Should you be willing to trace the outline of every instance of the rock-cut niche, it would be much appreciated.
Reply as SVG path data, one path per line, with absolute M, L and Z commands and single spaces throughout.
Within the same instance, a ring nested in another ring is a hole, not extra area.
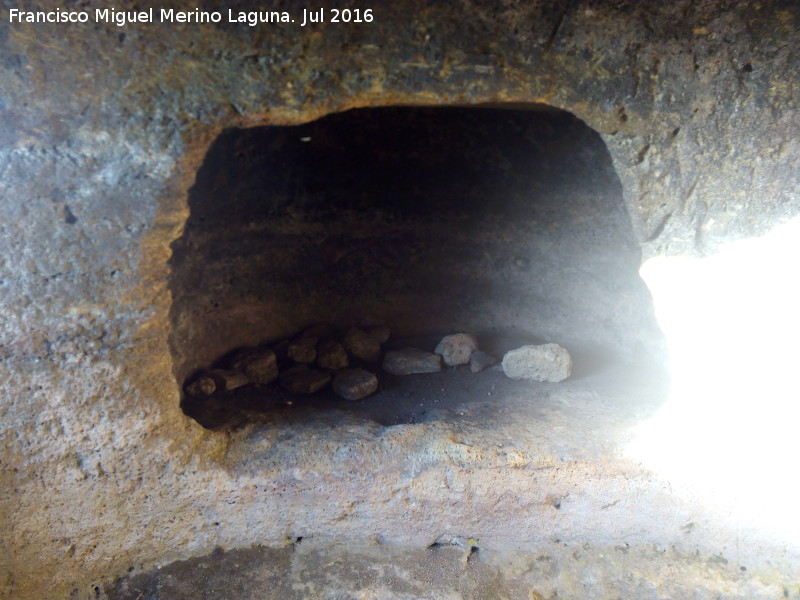
M 176 379 L 182 390 L 192 378 L 213 368 L 228 369 L 238 350 L 256 347 L 275 349 L 280 370 L 293 367 L 285 346 L 312 325 L 327 324 L 328 335 L 340 340 L 348 329 L 387 326 L 392 335 L 382 349 L 417 347 L 430 351 L 445 333 L 473 333 L 483 349 L 499 360 L 505 351 L 525 343 L 558 342 L 574 353 L 574 379 L 610 362 L 659 351 L 660 339 L 649 295 L 638 275 L 640 255 L 622 199 L 622 190 L 601 137 L 570 113 L 532 104 L 524 107 L 404 107 L 355 109 L 296 126 L 275 126 L 225 130 L 210 147 L 189 193 L 190 212 L 183 235 L 173 245 L 170 286 L 173 298 L 170 341 Z M 278 383 L 242 386 L 224 395 L 219 390 L 205 397 L 183 396 L 184 411 L 208 427 L 225 427 L 296 411 L 355 411 L 386 424 L 434 418 L 424 406 L 441 390 L 453 402 L 467 401 L 481 378 L 502 377 L 499 367 L 475 375 L 465 367 L 403 381 L 382 372 L 380 360 L 371 364 L 357 364 L 379 376 L 379 392 L 356 402 L 341 400 L 328 388 L 311 396 L 290 394 Z M 448 384 L 463 391 L 457 400 L 445 392 Z

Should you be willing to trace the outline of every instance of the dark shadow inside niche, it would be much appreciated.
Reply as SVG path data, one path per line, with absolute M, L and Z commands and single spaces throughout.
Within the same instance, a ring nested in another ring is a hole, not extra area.
M 278 385 L 244 386 L 226 394 L 199 399 L 184 395 L 183 410 L 208 428 L 233 427 L 249 422 L 327 416 L 335 421 L 340 412 L 388 425 L 457 416 L 463 407 L 493 396 L 495 406 L 519 390 L 569 384 L 604 373 L 613 365 L 662 353 L 663 340 L 654 319 L 650 296 L 638 275 L 639 250 L 622 200 L 622 189 L 600 135 L 569 113 L 542 106 L 367 108 L 334 114 L 304 125 L 225 130 L 209 149 L 189 196 L 190 214 L 182 237 L 173 244 L 170 349 L 176 378 L 181 387 L 199 370 L 220 367 L 241 347 L 274 347 L 314 324 L 329 323 L 341 333 L 351 326 L 387 325 L 393 333 L 383 350 L 412 346 L 432 351 L 443 334 L 469 331 L 477 336 L 480 346 L 500 360 L 504 352 L 522 344 L 556 342 L 570 349 L 575 362 L 572 377 L 564 384 L 533 383 L 507 380 L 498 366 L 473 375 L 466 366 L 432 374 L 397 377 L 382 372 L 379 361 L 360 365 L 379 375 L 379 392 L 357 402 L 343 400 L 328 389 L 313 395 L 291 395 Z

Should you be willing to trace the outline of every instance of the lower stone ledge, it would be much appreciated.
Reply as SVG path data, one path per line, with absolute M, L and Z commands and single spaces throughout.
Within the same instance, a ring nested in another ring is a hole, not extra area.
M 532 600 L 554 600 L 560 598 L 589 598 L 615 600 L 621 598 L 745 598 L 749 600 L 800 597 L 800 579 L 763 565 L 743 565 L 727 556 L 680 551 L 670 547 L 628 545 L 600 546 L 589 543 L 577 545 L 555 542 L 522 551 L 499 552 L 484 548 L 476 538 L 457 538 L 425 548 L 365 542 L 332 543 L 297 537 L 282 548 L 255 547 L 227 552 L 218 549 L 209 555 L 175 563 L 148 572 L 132 574 L 105 586 L 107 600 L 191 600 L 210 597 L 217 600 L 318 598 L 443 599 L 477 599 L 506 598 Z

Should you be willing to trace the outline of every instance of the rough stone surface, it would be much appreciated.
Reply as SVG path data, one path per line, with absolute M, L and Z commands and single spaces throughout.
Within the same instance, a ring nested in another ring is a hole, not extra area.
M 383 370 L 394 375 L 408 375 L 418 373 L 431 373 L 440 371 L 442 367 L 442 360 L 440 355 L 419 349 L 408 349 L 391 351 L 387 352 L 384 358 L 382 366 Z
M 232 367 L 236 370 L 243 372 L 253 383 L 264 385 L 273 382 L 278 376 L 278 371 L 276 355 L 272 350 L 264 349 L 254 349 L 243 352 L 237 356 L 232 363 Z
M 471 354 L 469 362 L 471 373 L 477 373 L 497 364 L 498 360 L 494 357 L 482 351 L 478 350 Z
M 335 370 L 343 369 L 349 365 L 349 359 L 347 353 L 342 345 L 334 340 L 325 340 L 320 342 L 317 348 L 317 364 L 324 369 Z
M 215 554 L 169 565 L 162 569 L 127 577 L 107 589 L 108 600 L 206 600 L 239 600 L 244 597 L 271 600 L 314 598 L 424 599 L 441 600 L 537 600 L 566 598 L 606 600 L 653 598 L 717 598 L 749 600 L 772 600 L 784 594 L 779 584 L 708 554 L 688 555 L 658 545 L 643 550 L 622 545 L 604 547 L 590 544 L 574 547 L 551 543 L 527 552 L 499 553 L 484 549 L 473 552 L 468 540 L 448 535 L 451 543 L 424 548 L 385 545 L 325 544 L 308 537 L 283 548 L 255 548 Z M 663 577 L 664 559 L 679 576 Z M 606 588 L 597 581 L 615 582 Z
M 441 355 L 445 365 L 452 367 L 468 364 L 472 353 L 478 350 L 478 342 L 474 335 L 463 333 L 446 335 L 436 346 L 435 353 Z
M 188 385 L 187 385 L 185 389 L 188 394 L 195 396 L 208 396 L 214 393 L 217 388 L 214 378 L 206 374 L 205 374 L 198 377 Z
M 384 325 L 373 325 L 373 326 L 364 327 L 364 331 L 369 335 L 373 337 L 381 344 L 385 344 L 390 339 L 391 335 L 391 330 L 388 326 Z
M 287 349 L 287 356 L 291 359 L 298 363 L 307 364 L 313 363 L 316 359 L 316 347 L 318 341 L 316 337 L 306 337 L 291 341 Z
M 510 379 L 524 379 L 549 382 L 560 382 L 570 376 L 572 368 L 572 359 L 568 351 L 558 344 L 549 343 L 541 345 L 527 345 L 508 352 L 504 355 L 502 366 L 505 373 Z
M 377 339 L 358 328 L 350 328 L 346 333 L 342 342 L 347 351 L 354 356 L 368 362 L 375 362 L 379 360 L 381 351 L 380 343 Z
M 325 372 L 310 368 L 305 365 L 298 365 L 280 373 L 280 384 L 287 390 L 296 394 L 312 394 L 321 390 L 329 384 L 331 380 L 331 375 Z
M 213 369 L 209 374 L 215 381 L 217 391 L 231 391 L 248 384 L 250 382 L 247 376 L 243 373 L 235 370 L 225 369 Z
M 360 400 L 374 393 L 378 388 L 378 380 L 374 373 L 359 368 L 341 370 L 334 378 L 332 384 L 333 389 L 336 394 L 348 400 Z
M 180 385 L 193 367 L 236 348 L 287 337 L 324 314 L 274 312 L 275 297 L 232 284 L 246 261 L 193 263 L 172 286 L 173 265 L 196 260 L 188 198 L 209 149 L 221 132 L 236 128 L 306 124 L 322 115 L 368 106 L 540 103 L 569 111 L 601 136 L 620 182 L 625 205 L 601 213 L 632 226 L 630 268 L 635 273 L 640 257 L 709 255 L 727 241 L 757 236 L 800 213 L 800 173 L 798 8 L 795 2 L 490 2 L 432 3 L 419 1 L 384 3 L 373 24 L 251 27 L 244 24 L 10 24 L 4 3 L 0 38 L 0 398 L 0 599 L 94 599 L 103 582 L 128 572 L 225 549 L 284 543 L 288 536 L 328 535 L 330 540 L 397 540 L 420 549 L 442 532 L 479 537 L 482 544 L 533 549 L 559 538 L 568 558 L 530 563 L 571 581 L 559 597 L 610 597 L 630 579 L 603 576 L 603 565 L 653 549 L 647 560 L 654 570 L 623 597 L 692 597 L 694 576 L 680 564 L 698 554 L 707 558 L 701 574 L 715 597 L 790 597 L 798 591 L 798 551 L 779 531 L 739 526 L 740 505 L 707 511 L 677 487 L 630 462 L 580 454 L 609 442 L 543 444 L 555 427 L 582 423 L 574 438 L 583 440 L 610 404 L 581 421 L 553 398 L 546 415 L 526 415 L 538 435 L 516 454 L 506 444 L 526 432 L 474 407 L 446 420 L 378 427 L 357 420 L 335 428 L 320 420 L 252 426 L 232 435 L 203 429 L 180 409 Z M 612 253 L 597 255 L 597 212 L 590 201 L 604 195 L 564 192 L 564 213 L 520 202 L 513 227 L 468 227 L 458 245 L 471 252 L 481 231 L 507 231 L 493 252 L 464 255 L 499 278 L 470 282 L 494 301 L 497 319 L 533 319 L 540 307 L 546 313 L 536 325 L 570 326 L 552 304 L 491 298 L 496 280 L 545 291 L 559 269 L 571 286 L 596 280 L 584 261 L 541 273 L 530 269 L 569 239 L 543 235 L 581 225 L 584 254 L 616 268 Z M 364 275 L 379 268 L 391 285 L 399 250 L 413 254 L 407 231 L 373 244 L 374 219 L 344 242 L 281 196 L 276 201 L 277 220 L 252 233 L 281 249 L 292 235 L 311 241 L 285 260 L 293 270 L 313 256 L 333 271 L 347 264 L 348 293 L 363 289 Z M 425 295 L 405 299 L 378 302 L 384 314 L 344 316 L 388 322 L 400 305 L 425 316 Z M 239 174 L 231 169 L 202 184 L 218 197 Z M 517 172 L 511 156 L 475 152 L 480 161 Z M 544 148 L 582 161 L 583 152 L 555 137 Z M 623 314 L 640 292 L 627 291 L 602 304 Z M 218 205 L 217 222 L 238 218 L 238 209 L 227 196 Z M 238 302 L 227 304 L 226 288 L 203 285 L 204 277 L 229 283 Z M 571 406 L 606 401 L 586 389 Z M 207 235 L 200 242 L 224 247 L 230 237 Z M 52 2 L 30 0 L 26 10 L 52 10 Z M 385 211 L 379 234 L 392 230 L 393 211 Z M 528 262 L 512 260 L 523 239 L 535 241 L 523 247 Z M 543 498 L 571 494 L 557 510 Z M 207 347 L 191 344 L 201 322 Z M 733 308 L 752 311 L 743 298 L 730 297 Z M 181 299 L 178 289 L 197 294 L 197 304 Z M 759 451 L 744 436 L 744 455 Z M 385 152 L 388 162 L 410 153 Z M 278 289 L 296 293 L 289 278 Z

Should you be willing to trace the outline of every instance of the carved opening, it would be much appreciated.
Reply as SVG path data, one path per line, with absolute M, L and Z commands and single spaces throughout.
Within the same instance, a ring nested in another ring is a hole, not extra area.
M 433 351 L 442 335 L 465 332 L 475 335 L 481 349 L 500 361 L 506 351 L 527 344 L 558 343 L 569 351 L 574 362 L 571 377 L 561 384 L 509 380 L 499 365 L 475 374 L 467 366 L 402 377 L 384 372 L 381 363 L 350 356 L 350 362 L 378 376 L 378 392 L 356 402 L 340 399 L 329 387 L 313 395 L 291 394 L 278 383 L 242 386 L 223 394 L 219 379 L 214 394 L 183 394 L 183 410 L 208 428 L 234 427 L 250 421 L 345 415 L 389 425 L 458 417 L 470 403 L 479 402 L 491 411 L 522 386 L 568 386 L 613 371 L 623 380 L 632 372 L 619 365 L 659 358 L 663 346 L 649 295 L 638 274 L 640 255 L 609 153 L 599 135 L 569 113 L 538 105 L 519 107 L 401 107 L 356 109 L 297 126 L 233 129 L 223 132 L 209 149 L 189 195 L 190 214 L 182 237 L 173 244 L 171 287 L 173 299 L 170 341 L 177 381 L 182 388 L 196 376 L 217 366 L 228 370 L 241 348 L 274 348 L 281 371 L 292 366 L 285 344 L 314 324 L 328 324 L 338 342 L 350 327 L 387 326 L 392 334 L 381 351 L 411 347 Z

